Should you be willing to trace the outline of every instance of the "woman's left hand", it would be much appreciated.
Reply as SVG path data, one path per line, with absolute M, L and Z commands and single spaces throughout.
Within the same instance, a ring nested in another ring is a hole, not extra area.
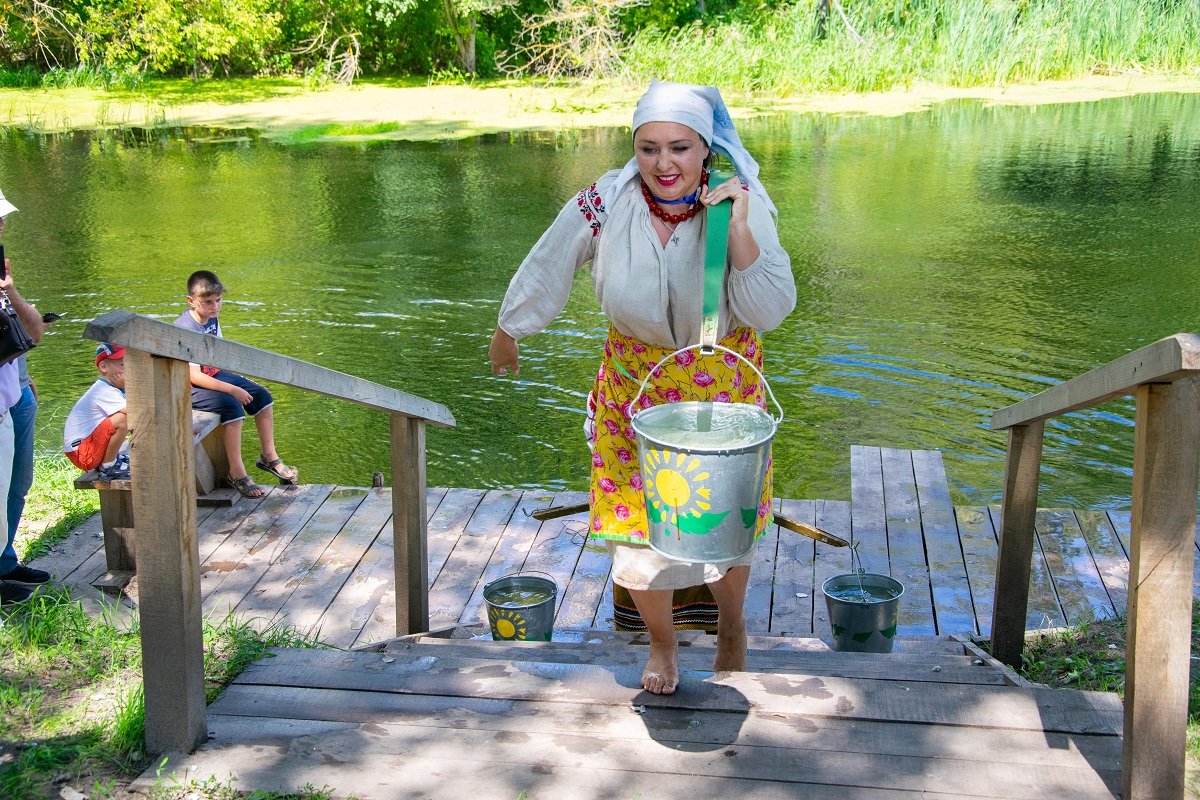
M 703 203 L 710 206 L 728 199 L 732 200 L 731 219 L 731 224 L 744 224 L 747 218 L 749 202 L 749 192 L 748 187 L 737 176 L 720 184 L 713 188 L 707 188 L 701 197 Z

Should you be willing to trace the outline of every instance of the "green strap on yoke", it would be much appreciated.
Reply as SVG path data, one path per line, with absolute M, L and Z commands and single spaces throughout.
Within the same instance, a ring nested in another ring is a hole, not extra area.
M 707 207 L 703 317 L 701 332 L 702 351 L 710 353 L 718 338 L 720 300 L 727 261 L 728 233 L 732 201 L 727 200 Z M 710 188 L 733 177 L 730 173 L 714 172 L 710 174 Z

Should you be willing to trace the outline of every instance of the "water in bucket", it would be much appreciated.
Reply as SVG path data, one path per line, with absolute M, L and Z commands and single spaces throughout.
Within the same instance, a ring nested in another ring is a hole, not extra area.
M 631 422 L 637 437 L 646 504 L 650 547 L 668 557 L 689 562 L 716 563 L 738 559 L 751 549 L 776 420 L 754 404 L 691 401 L 659 405 L 639 411 Z
M 557 592 L 557 586 L 551 578 L 528 574 L 518 574 L 503 577 L 485 584 L 483 593 L 493 640 L 551 641 L 553 621 Z

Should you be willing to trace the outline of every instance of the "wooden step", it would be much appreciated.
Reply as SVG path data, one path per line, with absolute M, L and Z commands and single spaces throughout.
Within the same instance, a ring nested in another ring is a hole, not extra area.
M 748 655 L 744 672 L 833 676 L 845 678 L 869 678 L 986 685 L 1004 685 L 1010 682 L 1005 671 L 970 655 L 924 654 L 884 654 L 800 651 L 773 651 L 751 650 Z M 628 668 L 640 667 L 646 662 L 648 648 L 640 645 L 606 646 L 580 646 L 576 644 L 491 642 L 483 641 L 430 640 L 426 642 L 396 643 L 382 652 L 393 654 L 405 654 L 419 648 L 440 658 L 491 659 L 509 662 L 522 661 L 561 664 L 584 664 Z M 698 675 L 711 673 L 715 649 L 684 647 L 679 652 L 680 669 Z
M 641 667 L 618 657 L 640 655 L 642 647 L 628 640 L 587 647 L 581 642 L 523 643 L 445 640 L 389 642 L 397 651 L 278 650 L 246 669 L 209 708 L 210 739 L 200 750 L 145 773 L 135 785 L 147 787 L 162 779 L 238 775 L 243 790 L 294 791 L 308 782 L 365 800 L 410 796 L 435 798 L 748 796 L 770 800 L 800 797 L 826 800 L 1066 797 L 1107 800 L 1120 788 L 1121 705 L 1115 696 L 1032 687 L 938 684 L 896 676 L 855 678 L 787 671 L 714 674 L 686 668 L 678 693 L 659 697 L 640 690 Z M 756 650 L 762 659 L 901 664 L 923 656 L 775 650 Z M 590 652 L 616 659 L 616 663 L 561 663 L 543 657 L 575 658 Z M 681 647 L 681 658 L 708 658 L 709 647 Z

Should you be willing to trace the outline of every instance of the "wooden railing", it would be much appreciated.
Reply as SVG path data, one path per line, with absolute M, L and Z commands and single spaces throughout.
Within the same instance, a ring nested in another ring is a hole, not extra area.
M 132 432 L 131 452 L 133 500 L 144 682 L 146 748 L 149 753 L 190 752 L 206 738 L 201 602 L 190 396 L 189 362 L 200 363 L 344 400 L 390 413 L 392 497 L 397 636 L 429 629 L 426 523 L 425 425 L 454 426 L 454 418 L 445 406 L 394 389 L 285 356 L 175 326 L 125 311 L 113 311 L 89 323 L 83 337 L 125 346 L 127 408 Z M 339 435 L 333 428 L 320 435 Z
M 992 427 L 1010 431 L 1005 471 L 1002 525 L 991 631 L 993 656 L 1013 666 L 1019 665 L 1024 643 L 1044 420 L 1128 394 L 1136 395 L 1124 711 L 1123 799 L 1183 798 L 1190 648 L 1193 569 L 1200 440 L 1200 336 L 1181 333 L 1161 340 L 993 414 Z

